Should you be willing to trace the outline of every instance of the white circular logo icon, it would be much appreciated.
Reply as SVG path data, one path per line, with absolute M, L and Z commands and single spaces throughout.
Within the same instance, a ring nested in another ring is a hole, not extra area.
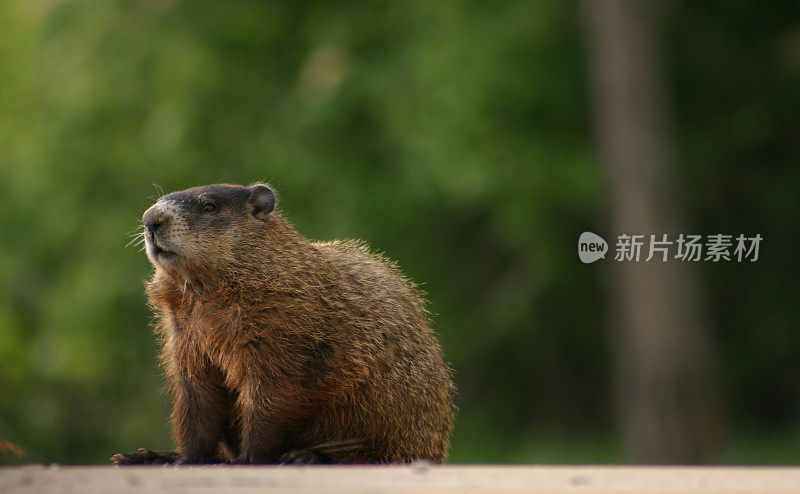
M 591 232 L 583 232 L 580 236 L 578 242 L 578 256 L 583 263 L 592 263 L 604 257 L 608 250 L 608 245 L 603 238 Z

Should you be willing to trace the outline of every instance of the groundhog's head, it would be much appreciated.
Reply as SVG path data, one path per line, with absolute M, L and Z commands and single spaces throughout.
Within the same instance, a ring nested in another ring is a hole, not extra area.
M 251 259 L 254 245 L 262 244 L 269 232 L 276 200 L 273 190 L 265 184 L 256 184 L 249 187 L 233 185 L 213 185 L 198 187 L 165 195 L 144 213 L 143 220 L 147 255 L 155 266 L 190 282 L 212 277 L 227 277 L 232 270 L 243 269 Z

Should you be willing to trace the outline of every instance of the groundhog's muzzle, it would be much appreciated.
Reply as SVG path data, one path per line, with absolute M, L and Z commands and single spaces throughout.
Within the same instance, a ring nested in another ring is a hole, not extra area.
M 170 240 L 168 231 L 176 219 L 169 208 L 165 207 L 163 203 L 159 202 L 147 210 L 144 214 L 142 220 L 145 228 L 144 232 L 148 255 L 153 262 L 162 257 L 176 253 Z

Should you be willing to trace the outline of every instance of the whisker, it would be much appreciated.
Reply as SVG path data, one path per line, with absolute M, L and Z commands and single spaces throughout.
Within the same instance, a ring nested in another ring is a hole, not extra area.
M 127 232 L 126 233 L 127 236 L 134 236 L 142 234 L 144 230 L 144 224 L 140 224 L 135 227 Z
M 135 226 L 126 233 L 126 237 L 130 240 L 125 245 L 126 248 L 131 247 L 137 247 L 145 241 L 145 227 L 143 223 L 137 222 L 136 226 Z
M 126 245 L 125 247 L 136 246 L 137 246 L 145 241 L 145 237 L 143 233 L 143 232 L 136 235 L 132 235 L 130 240 Z

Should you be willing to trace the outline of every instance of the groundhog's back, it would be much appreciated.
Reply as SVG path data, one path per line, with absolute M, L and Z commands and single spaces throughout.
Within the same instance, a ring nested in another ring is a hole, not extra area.
M 384 444 L 376 445 L 376 450 L 392 451 L 393 457 L 381 458 L 386 462 L 410 461 L 421 456 L 440 462 L 446 459 L 452 427 L 454 386 L 451 379 L 451 370 L 445 360 L 430 323 L 423 298 L 415 286 L 399 272 L 395 264 L 384 257 L 370 252 L 363 243 L 356 241 L 317 242 L 313 245 L 341 276 L 339 286 L 347 311 L 352 318 L 347 325 L 360 334 L 353 341 L 356 358 L 365 360 L 363 368 L 370 371 L 368 379 L 345 400 L 331 404 L 329 419 L 340 422 L 342 438 L 366 433 Z

